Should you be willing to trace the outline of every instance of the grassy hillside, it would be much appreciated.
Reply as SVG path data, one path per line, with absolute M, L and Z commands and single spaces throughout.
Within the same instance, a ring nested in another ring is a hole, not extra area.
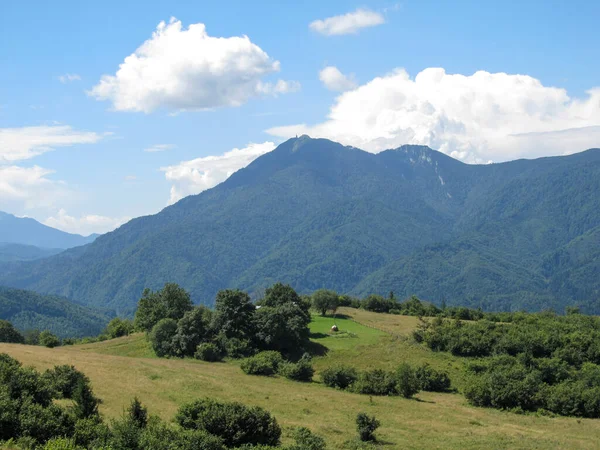
M 306 384 L 289 381 L 285 379 L 248 376 L 241 371 L 237 362 L 207 363 L 190 360 L 170 360 L 153 358 L 144 336 L 140 334 L 101 343 L 51 349 L 0 343 L 0 352 L 5 352 L 29 365 L 43 369 L 58 364 L 73 364 L 91 378 L 94 390 L 104 401 L 100 411 L 109 418 L 119 416 L 131 398 L 137 394 L 153 413 L 170 420 L 180 404 L 193 399 L 208 396 L 224 400 L 235 400 L 264 407 L 272 412 L 285 429 L 301 425 L 307 426 L 327 439 L 330 448 L 337 449 L 355 432 L 354 418 L 360 410 L 375 415 L 383 422 L 377 436 L 385 443 L 384 448 L 573 448 L 596 448 L 600 435 L 600 420 L 539 417 L 471 407 L 460 394 L 419 393 L 416 400 L 407 400 L 400 397 L 370 397 L 326 388 L 318 382 Z M 316 317 L 311 325 L 313 343 L 327 353 L 314 361 L 318 370 L 338 361 L 359 367 L 393 367 L 402 361 L 415 362 L 426 361 L 437 367 L 449 369 L 454 382 L 460 387 L 460 360 L 447 354 L 434 353 L 411 342 L 407 337 L 417 322 L 414 317 L 382 315 L 343 308 L 340 312 L 348 317 L 335 320 L 341 332 L 335 337 L 328 332 L 335 319 Z

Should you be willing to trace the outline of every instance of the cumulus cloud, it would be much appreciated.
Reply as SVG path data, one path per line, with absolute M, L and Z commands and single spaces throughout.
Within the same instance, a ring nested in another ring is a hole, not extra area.
M 81 79 L 80 75 L 67 73 L 58 77 L 59 81 L 64 84 L 75 81 L 80 81 Z
M 546 86 L 531 76 L 479 71 L 472 75 L 448 74 L 441 68 L 427 68 L 412 78 L 402 68 L 337 96 L 325 121 L 315 125 L 300 124 L 276 127 L 267 131 L 273 135 L 286 138 L 301 134 L 327 138 L 373 152 L 377 152 L 409 143 L 427 145 L 466 162 L 497 162 L 519 158 L 566 154 L 600 146 L 600 88 L 592 88 L 583 99 L 571 98 L 565 89 Z
M 213 187 L 225 180 L 236 171 L 246 166 L 260 156 L 273 150 L 276 146 L 272 141 L 258 144 L 252 143 L 241 149 L 235 148 L 221 155 L 203 157 L 188 161 L 184 161 L 176 165 L 161 168 L 165 173 L 166 179 L 172 183 L 169 203 L 173 203 L 188 195 L 196 194 Z
M 176 145 L 172 144 L 157 144 L 152 146 L 145 149 L 143 151 L 151 153 L 167 151 L 176 148 Z
M 28 159 L 62 146 L 70 146 L 78 144 L 86 144 L 98 142 L 103 136 L 94 132 L 77 131 L 68 126 L 30 126 L 32 127 L 10 128 L 0 128 L 0 164 L 13 162 Z
M 169 23 L 161 22 L 152 36 L 133 53 L 125 58 L 115 75 L 105 75 L 89 94 L 99 100 L 111 101 L 115 110 L 143 112 L 148 113 L 160 108 L 177 111 L 202 110 L 228 106 L 238 106 L 259 95 L 290 92 L 298 84 L 281 80 L 273 84 L 263 81 L 264 77 L 280 71 L 280 63 L 272 58 L 246 36 L 223 38 L 209 36 L 203 23 L 192 24 L 185 30 L 181 22 L 172 17 Z
M 28 167 L 22 167 L 11 165 L 8 166 L 0 165 L 0 210 L 21 212 L 37 208 L 43 209 L 52 207 L 72 194 L 63 182 L 51 180 L 48 176 L 54 172 L 38 166 Z
M 356 87 L 356 83 L 351 75 L 350 77 L 343 74 L 337 67 L 333 66 L 328 66 L 319 72 L 319 78 L 326 88 L 333 91 L 346 91 L 352 89 Z
M 47 218 L 43 223 L 48 226 L 62 230 L 67 232 L 81 234 L 86 236 L 93 233 L 105 233 L 113 230 L 132 219 L 128 217 L 115 218 L 98 215 L 82 215 L 78 217 L 70 216 L 64 209 L 60 209 L 55 215 Z
M 363 28 L 376 26 L 385 23 L 385 19 L 383 15 L 379 13 L 364 9 L 357 9 L 356 11 L 341 15 L 331 17 L 321 20 L 315 20 L 308 25 L 310 29 L 326 36 L 350 34 L 356 33 Z

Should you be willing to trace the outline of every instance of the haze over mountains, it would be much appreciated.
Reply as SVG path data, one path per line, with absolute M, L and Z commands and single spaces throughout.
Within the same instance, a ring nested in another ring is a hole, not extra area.
M 434 302 L 502 310 L 555 308 L 561 312 L 565 305 L 580 304 L 587 312 L 600 312 L 600 281 L 595 275 L 600 269 L 600 148 L 573 155 L 486 165 L 467 165 L 424 146 L 407 146 L 374 154 L 326 140 L 303 137 L 290 139 L 211 190 L 184 199 L 157 214 L 136 219 L 86 245 L 38 261 L 5 263 L 0 269 L 0 284 L 65 296 L 89 305 L 113 308 L 123 315 L 131 312 L 145 287 L 156 288 L 171 280 L 190 290 L 196 303 L 212 304 L 216 291 L 227 287 L 242 288 L 259 295 L 265 287 L 279 280 L 304 293 L 324 287 L 356 295 L 394 292 L 396 296 L 415 295 Z
M 83 245 L 92 242 L 99 235 L 95 234 L 86 237 L 61 231 L 42 224 L 31 218 L 22 218 L 0 211 L 0 261 L 22 261 L 39 259 L 56 254 L 65 249 Z

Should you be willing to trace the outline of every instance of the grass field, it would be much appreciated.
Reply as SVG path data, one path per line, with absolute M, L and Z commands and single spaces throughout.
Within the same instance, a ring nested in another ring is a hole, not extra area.
M 539 417 L 471 407 L 460 394 L 420 393 L 413 401 L 397 397 L 369 397 L 330 389 L 317 382 L 303 384 L 282 379 L 249 376 L 240 371 L 238 362 L 208 363 L 191 360 L 156 359 L 142 334 L 99 343 L 51 349 L 22 345 L 0 344 L 0 352 L 7 353 L 28 365 L 43 369 L 59 364 L 73 364 L 89 376 L 97 395 L 104 400 L 100 410 L 107 418 L 119 416 L 132 397 L 136 394 L 148 407 L 150 411 L 170 421 L 180 404 L 201 397 L 211 397 L 262 406 L 273 413 L 285 430 L 301 425 L 306 426 L 326 438 L 330 448 L 338 449 L 355 434 L 354 420 L 357 413 L 363 411 L 377 416 L 383 424 L 377 433 L 384 449 L 425 448 L 523 448 L 600 448 L 600 420 Z M 361 368 L 373 367 L 393 368 L 404 360 L 414 363 L 427 361 L 433 366 L 447 368 L 460 385 L 461 362 L 449 355 L 432 352 L 411 342 L 408 336 L 417 319 L 411 317 L 379 315 L 362 311 L 346 310 L 340 312 L 352 318 L 335 320 L 341 332 L 336 336 L 330 333 L 333 318 L 315 317 L 311 327 L 313 342 L 328 353 L 315 359 L 317 371 L 339 361 Z

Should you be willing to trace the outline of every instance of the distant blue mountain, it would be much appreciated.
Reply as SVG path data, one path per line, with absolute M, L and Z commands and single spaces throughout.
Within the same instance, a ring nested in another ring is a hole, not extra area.
M 26 246 L 32 246 L 44 249 L 66 249 L 84 245 L 93 242 L 98 235 L 94 234 L 86 237 L 80 235 L 68 233 L 52 228 L 42 224 L 31 218 L 19 218 L 13 215 L 0 211 L 0 244 L 18 244 Z M 36 258 L 24 258 L 27 259 L 38 259 Z

